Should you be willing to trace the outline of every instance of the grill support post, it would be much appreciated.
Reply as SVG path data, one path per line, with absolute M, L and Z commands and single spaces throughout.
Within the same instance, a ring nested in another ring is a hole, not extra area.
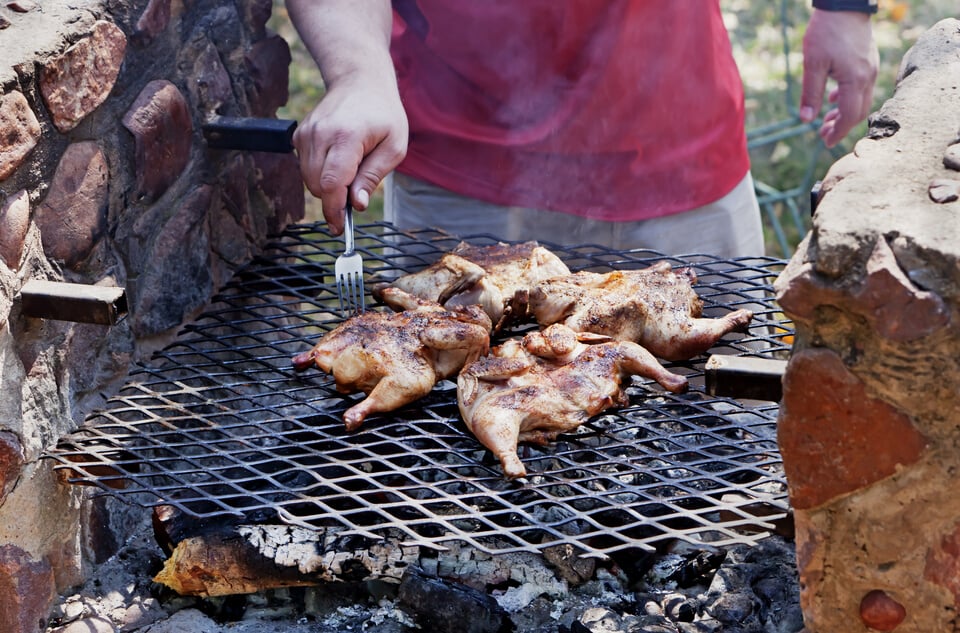
M 776 284 L 780 306 L 796 323 L 796 344 L 784 376 L 778 435 L 795 518 L 804 617 L 808 633 L 873 630 L 912 633 L 956 630 L 960 596 L 960 502 L 955 492 L 960 485 L 960 366 L 960 217 L 956 203 L 939 202 L 918 184 L 960 178 L 947 159 L 958 141 L 956 112 L 960 110 L 960 20 L 944 20 L 923 36 L 904 59 L 896 93 L 871 119 L 871 128 L 852 153 L 836 163 L 826 175 L 812 230 Z

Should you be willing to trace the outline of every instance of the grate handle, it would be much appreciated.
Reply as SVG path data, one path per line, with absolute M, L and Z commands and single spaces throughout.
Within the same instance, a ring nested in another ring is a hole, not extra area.
M 296 120 L 248 117 L 225 117 L 219 116 L 211 119 L 201 127 L 208 147 L 218 149 L 231 149 L 249 151 L 260 151 L 280 153 L 291 153 L 294 149 L 292 137 L 297 125 Z

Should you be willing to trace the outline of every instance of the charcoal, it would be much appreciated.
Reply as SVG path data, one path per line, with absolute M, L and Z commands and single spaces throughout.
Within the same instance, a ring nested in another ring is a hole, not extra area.
M 439 633 L 509 633 L 513 631 L 513 625 L 507 613 L 492 596 L 473 588 L 441 578 L 428 575 L 416 566 L 411 566 L 405 571 L 400 584 L 398 597 L 401 606 L 413 614 L 423 629 Z
M 671 621 L 676 622 L 693 622 L 698 613 L 698 604 L 696 600 L 690 597 L 680 594 L 669 594 L 663 601 L 664 612 Z

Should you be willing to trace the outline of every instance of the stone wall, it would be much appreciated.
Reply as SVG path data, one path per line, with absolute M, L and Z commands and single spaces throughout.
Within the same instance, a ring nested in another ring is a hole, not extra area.
M 216 289 L 259 250 L 269 233 L 303 217 L 303 191 L 294 155 L 231 152 L 206 148 L 200 126 L 212 115 L 273 117 L 286 100 L 289 51 L 286 42 L 266 29 L 271 0 L 186 0 L 94 0 L 82 2 L 18 0 L 0 6 L 0 377 L 0 632 L 33 631 L 42 626 L 54 594 L 80 581 L 93 565 L 111 555 L 123 538 L 123 508 L 61 482 L 42 455 L 61 435 L 75 428 L 125 377 L 131 365 L 170 340 L 179 327 L 207 304 Z M 36 318 L 22 313 L 19 293 L 26 282 L 36 279 L 124 287 L 129 313 L 113 326 Z
M 960 631 L 960 402 L 960 99 L 960 20 L 949 19 L 929 30 L 903 60 L 895 94 L 872 118 L 868 135 L 829 170 L 811 233 L 777 283 L 779 302 L 797 325 L 797 339 L 785 377 L 779 425 L 779 439 L 795 515 L 802 604 L 808 633 L 879 631 L 922 633 Z

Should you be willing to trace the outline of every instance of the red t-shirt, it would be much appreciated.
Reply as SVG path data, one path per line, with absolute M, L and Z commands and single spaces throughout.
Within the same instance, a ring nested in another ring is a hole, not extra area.
M 725 195 L 745 176 L 749 167 L 744 128 L 742 87 L 717 1 L 690 0 L 394 0 L 395 18 L 392 50 L 411 131 L 408 155 L 397 170 L 461 194 L 500 204 L 551 209 L 604 220 L 625 221 L 657 217 L 701 206 Z

